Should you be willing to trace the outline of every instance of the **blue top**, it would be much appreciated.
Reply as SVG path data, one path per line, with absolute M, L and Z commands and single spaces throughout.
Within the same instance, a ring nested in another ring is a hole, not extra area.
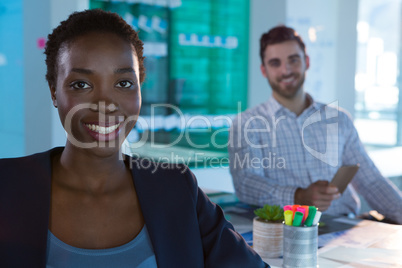
M 47 261 L 46 268 L 81 268 L 94 267 L 101 268 L 112 267 L 127 268 L 125 267 L 154 268 L 157 266 L 154 252 L 145 224 L 140 233 L 131 241 L 121 246 L 105 249 L 84 249 L 71 246 L 63 242 L 56 237 L 48 230 L 47 255 Z

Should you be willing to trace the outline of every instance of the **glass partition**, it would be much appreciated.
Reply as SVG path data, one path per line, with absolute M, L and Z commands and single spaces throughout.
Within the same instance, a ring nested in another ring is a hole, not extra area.
M 367 144 L 383 146 L 390 146 L 401 145 L 402 141 L 402 105 L 400 93 L 401 79 L 400 74 L 401 28 L 401 0 L 360 0 L 357 28 L 358 35 L 355 86 L 356 101 L 355 104 L 355 123 L 362 141 Z

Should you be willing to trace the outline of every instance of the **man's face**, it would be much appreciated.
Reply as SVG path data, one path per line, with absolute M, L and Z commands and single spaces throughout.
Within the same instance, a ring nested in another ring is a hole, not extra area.
M 303 90 L 303 85 L 305 77 L 305 73 L 309 66 L 309 58 L 304 53 L 296 41 L 287 41 L 285 42 L 266 46 L 264 57 L 264 64 L 260 66 L 263 76 L 267 78 L 270 85 L 273 91 L 273 97 L 281 99 L 292 99 Z

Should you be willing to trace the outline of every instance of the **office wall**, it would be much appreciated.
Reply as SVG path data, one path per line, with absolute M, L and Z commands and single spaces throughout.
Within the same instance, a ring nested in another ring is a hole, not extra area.
M 23 155 L 25 148 L 25 141 L 24 136 L 25 128 L 24 115 L 25 111 L 24 104 L 24 83 L 23 61 L 24 57 L 23 40 L 23 25 L 22 21 L 23 15 L 23 0 L 10 0 L 0 2 L 0 72 L 0 157 L 10 157 Z
M 31 154 L 40 151 L 47 150 L 51 145 L 51 110 L 52 108 L 50 100 L 49 91 L 45 78 L 45 67 L 44 63 L 45 57 L 43 53 L 43 42 L 49 32 L 50 24 L 50 0 L 43 0 L 39 6 L 36 1 L 24 0 L 23 5 L 24 49 L 24 59 L 23 63 L 24 73 L 24 80 L 25 112 L 24 116 L 25 120 L 25 154 Z
M 357 30 L 358 10 L 359 0 L 338 0 L 337 17 L 337 40 L 335 80 L 336 84 L 335 92 L 336 92 L 335 98 L 339 101 L 339 105 L 347 110 L 353 117 L 354 113 L 355 97 L 355 79 L 357 51 Z

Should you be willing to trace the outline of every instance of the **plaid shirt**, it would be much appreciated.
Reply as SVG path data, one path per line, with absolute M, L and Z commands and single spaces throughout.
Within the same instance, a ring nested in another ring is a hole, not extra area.
M 317 103 L 308 95 L 312 104 L 298 116 L 278 103 L 275 99 L 271 98 L 266 102 L 239 114 L 234 120 L 230 130 L 230 142 L 228 147 L 230 159 L 230 170 L 237 196 L 243 202 L 261 206 L 265 204 L 277 204 L 282 206 L 294 203 L 294 195 L 297 188 L 307 188 L 310 184 L 320 180 L 330 181 L 340 166 L 360 164 L 360 168 L 354 178 L 340 198 L 333 201 L 326 213 L 336 215 L 352 213 L 359 214 L 360 202 L 357 192 L 361 194 L 372 208 L 402 224 L 402 194 L 388 179 L 383 177 L 367 154 L 360 140 L 352 121 L 347 113 L 337 107 L 337 102 L 335 107 Z

